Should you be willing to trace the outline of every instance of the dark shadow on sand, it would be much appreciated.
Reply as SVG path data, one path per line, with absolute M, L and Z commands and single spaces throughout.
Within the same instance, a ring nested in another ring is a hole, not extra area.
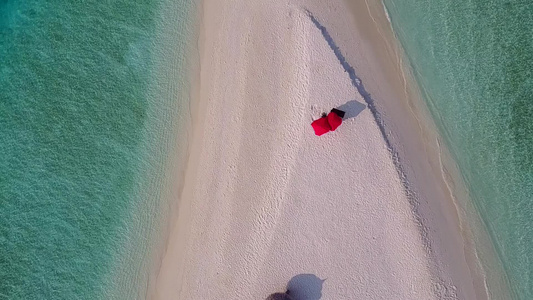
M 356 88 L 363 98 L 368 108 L 372 114 L 383 138 L 392 156 L 393 163 L 401 181 L 404 190 L 411 191 L 411 188 L 407 179 L 406 173 L 402 164 L 397 150 L 391 142 L 386 129 L 384 121 L 379 111 L 378 111 L 374 100 L 364 86 L 362 81 L 357 75 L 354 68 L 349 64 L 339 48 L 328 31 L 311 12 L 307 10 L 307 14 L 312 22 L 320 32 L 332 50 L 345 71 L 350 77 L 352 85 Z M 408 196 L 410 206 L 414 214 L 417 224 L 423 224 L 420 209 L 420 204 L 416 194 L 410 193 Z M 424 244 L 428 249 L 431 254 L 433 250 L 430 241 L 427 237 L 429 236 L 428 228 L 424 226 L 420 226 L 422 230 L 421 234 Z
M 345 112 L 345 114 L 343 118 L 343 120 L 347 120 L 353 118 L 354 118 L 362 112 L 366 107 L 366 105 L 355 100 L 351 100 L 340 106 L 336 107 L 338 109 Z
M 322 35 L 332 50 L 346 73 L 348 74 L 352 84 L 357 90 L 362 97 L 374 117 L 387 144 L 390 148 L 390 142 L 387 137 L 385 129 L 383 123 L 383 121 L 378 110 L 376 109 L 374 101 L 369 92 L 365 88 L 363 84 L 361 79 L 357 76 L 354 68 L 349 64 L 339 48 L 327 30 L 309 10 L 307 13 L 312 22 L 320 31 Z

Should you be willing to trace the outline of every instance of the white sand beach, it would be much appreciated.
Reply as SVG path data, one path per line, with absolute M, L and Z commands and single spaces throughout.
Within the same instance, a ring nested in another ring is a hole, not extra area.
M 408 130 L 421 126 L 407 113 L 397 118 L 384 108 L 403 105 L 390 100 L 407 96 L 394 94 L 403 87 L 401 80 L 387 73 L 386 65 L 374 62 L 382 55 L 394 56 L 388 47 L 384 53 L 373 52 L 368 31 L 354 19 L 371 11 L 364 2 L 349 6 L 343 1 L 258 1 L 205 0 L 201 9 L 199 81 L 195 95 L 190 153 L 181 195 L 177 201 L 177 214 L 151 295 L 153 299 L 213 300 L 218 299 L 264 299 L 271 293 L 285 290 L 288 285 L 296 299 L 482 299 L 468 263 L 452 204 L 446 198 L 447 192 L 438 178 L 440 171 L 431 166 L 430 150 L 421 148 L 424 139 L 417 130 Z M 334 107 L 342 108 L 347 114 L 341 128 L 320 137 L 314 135 L 310 122 Z M 389 133 L 379 119 L 391 120 L 392 127 L 410 134 Z M 393 145 L 405 159 L 398 161 Z M 411 186 L 417 191 L 418 199 L 411 193 Z

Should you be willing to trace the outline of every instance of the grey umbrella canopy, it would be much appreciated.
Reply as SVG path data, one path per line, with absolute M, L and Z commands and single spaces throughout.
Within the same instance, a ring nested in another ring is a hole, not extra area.
M 273 293 L 275 294 L 271 294 L 266 300 L 293 300 L 295 299 L 286 293 Z

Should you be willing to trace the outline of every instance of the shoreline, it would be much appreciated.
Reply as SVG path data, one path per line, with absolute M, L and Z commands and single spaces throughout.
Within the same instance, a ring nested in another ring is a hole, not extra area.
M 453 291 L 459 299 L 489 299 L 479 262 L 474 259 L 463 251 L 468 243 L 464 230 L 469 230 L 468 226 L 460 217 L 459 209 L 453 195 L 455 191 L 450 190 L 452 180 L 456 187 L 462 186 L 457 176 L 460 176 L 453 161 L 449 160 L 447 165 L 451 170 L 446 181 L 443 168 L 442 151 L 446 151 L 439 143 L 439 135 L 420 95 L 417 85 L 410 73 L 403 51 L 392 30 L 389 17 L 383 3 L 371 5 L 366 0 L 364 4 L 351 3 L 353 12 L 366 10 L 366 14 L 354 13 L 354 20 L 358 27 L 367 29 L 361 32 L 371 50 L 366 53 L 376 53 L 373 62 L 362 67 L 362 78 L 379 72 L 385 78 L 390 90 L 383 89 L 371 85 L 376 82 L 368 82 L 375 95 L 382 100 L 379 104 L 389 131 L 389 137 L 399 153 L 401 163 L 405 168 L 406 176 L 417 203 L 415 209 L 421 224 L 421 234 L 425 236 L 428 250 L 431 256 L 435 277 L 442 281 L 437 283 L 459 288 Z M 365 70 L 378 65 L 381 70 L 377 68 L 365 74 Z M 472 284 L 464 284 L 471 279 Z M 475 252 L 475 248 L 468 250 Z M 367 26 L 371 23 L 375 26 Z
M 353 16 L 354 26 L 363 41 L 357 50 L 348 46 L 354 44 L 353 38 L 347 34 L 344 41 L 345 45 L 344 49 L 347 61 L 352 60 L 360 78 L 373 98 L 383 118 L 382 122 L 393 151 L 398 154 L 400 167 L 405 173 L 407 184 L 406 189 L 408 193 L 412 193 L 412 207 L 420 225 L 422 236 L 432 258 L 434 275 L 442 281 L 435 283 L 445 286 L 465 285 L 464 280 L 470 278 L 475 281 L 467 295 L 459 298 L 472 299 L 472 295 L 476 294 L 476 299 L 488 299 L 478 262 L 458 251 L 451 254 L 445 252 L 455 252 L 447 244 L 457 245 L 461 248 L 465 246 L 464 220 L 460 221 L 458 209 L 449 187 L 443 176 L 441 166 L 441 149 L 438 145 L 438 135 L 432 120 L 425 108 L 425 104 L 419 97 L 416 86 L 406 68 L 401 47 L 392 32 L 389 18 L 381 1 L 375 4 L 345 1 Z M 459 185 L 456 177 L 450 177 Z M 446 270 L 444 265 L 453 265 Z M 469 265 L 465 270 L 463 262 Z M 459 172 L 451 172 L 457 177 Z
M 190 202 L 187 201 L 191 194 L 190 189 L 191 185 L 190 178 L 195 178 L 198 156 L 198 152 L 193 150 L 200 148 L 198 144 L 202 137 L 204 115 L 200 113 L 203 109 L 200 86 L 201 68 L 201 51 L 204 37 L 203 20 L 203 0 L 198 0 L 193 3 L 194 9 L 189 13 L 194 21 L 192 23 L 194 28 L 191 40 L 195 41 L 188 45 L 187 68 L 190 79 L 188 111 L 188 121 L 183 123 L 183 129 L 180 135 L 186 139 L 176 139 L 180 145 L 186 141 L 182 163 L 179 168 L 175 169 L 173 177 L 178 180 L 172 186 L 171 196 L 169 202 L 169 214 L 162 236 L 166 237 L 161 240 L 162 244 L 159 251 L 152 257 L 152 267 L 145 299 L 160 299 L 160 284 L 173 286 L 173 281 L 181 281 L 182 275 L 179 271 L 174 273 L 163 266 L 168 258 L 168 253 L 172 253 L 173 257 L 169 259 L 175 264 L 182 264 L 184 259 L 183 247 L 188 239 L 187 233 Z
M 176 218 L 173 211 L 179 203 L 174 203 L 175 195 L 180 193 L 180 185 L 175 185 L 176 179 L 183 177 L 182 170 L 186 162 L 188 143 L 180 138 L 188 136 L 190 117 L 186 109 L 190 104 L 190 76 L 185 75 L 192 67 L 192 49 L 189 41 L 195 36 L 197 21 L 194 17 L 196 10 L 194 2 L 187 5 L 173 1 L 163 1 L 158 9 L 158 17 L 154 20 L 155 32 L 145 49 L 150 56 L 150 63 L 147 69 L 151 79 L 146 90 L 146 98 L 148 103 L 147 118 L 150 122 L 146 122 L 142 135 L 143 144 L 140 151 L 144 152 L 142 163 L 144 167 L 137 172 L 136 178 L 137 186 L 134 194 L 142 200 L 130 209 L 127 218 L 132 230 L 124 235 L 123 248 L 106 280 L 108 288 L 104 290 L 105 296 L 113 298 L 146 298 L 151 294 L 159 265 L 160 258 L 163 256 L 168 233 Z M 133 276 L 122 276 L 118 274 L 136 274 Z M 176 59 L 167 60 L 168 56 Z
M 446 189 L 441 185 L 447 183 L 436 180 L 437 176 L 442 176 L 440 167 L 438 168 L 439 173 L 433 173 L 430 179 L 422 179 L 413 175 L 414 173 L 426 175 L 427 165 L 435 172 L 435 165 L 428 161 L 420 162 L 420 154 L 428 158 L 428 153 L 435 150 L 434 146 L 419 142 L 412 135 L 407 139 L 403 136 L 397 136 L 395 131 L 409 132 L 404 128 L 412 128 L 414 120 L 405 120 L 409 118 L 395 118 L 386 113 L 393 108 L 397 108 L 394 103 L 385 103 L 386 99 L 395 99 L 398 92 L 404 90 L 400 93 L 408 99 L 409 91 L 407 81 L 403 77 L 403 86 L 395 80 L 385 80 L 389 86 L 393 81 L 398 85 L 388 89 L 373 87 L 372 82 L 380 86 L 384 80 L 367 80 L 367 76 L 371 78 L 381 73 L 381 78 L 387 78 L 383 64 L 377 63 L 379 55 L 369 55 L 372 52 L 368 50 L 363 53 L 355 54 L 348 51 L 352 34 L 345 31 L 334 31 L 336 34 L 335 38 L 339 38 L 338 44 L 347 60 L 357 71 L 369 92 L 373 94 L 373 99 L 383 100 L 383 102 L 377 101 L 377 106 L 387 125 L 393 124 L 393 130 L 391 136 L 392 142 L 398 146 L 402 165 L 406 167 L 406 175 L 408 181 L 414 178 L 414 181 L 421 180 L 417 182 L 408 182 L 416 187 L 416 193 L 421 201 L 421 207 L 426 210 L 423 215 L 424 222 L 428 216 L 434 219 L 430 222 L 442 225 L 447 224 L 446 228 L 435 233 L 436 228 L 432 224 L 422 235 L 428 234 L 431 241 L 431 251 L 438 251 L 434 254 L 437 258 L 436 265 L 428 266 L 437 278 L 443 282 L 437 282 L 445 291 L 441 296 L 453 293 L 457 296 L 457 290 L 452 291 L 455 286 L 460 285 L 458 299 L 475 299 L 463 296 L 477 294 L 476 299 L 486 299 L 478 295 L 484 293 L 480 290 L 479 283 L 475 283 L 470 286 L 466 286 L 465 279 L 472 278 L 469 270 L 465 270 L 461 263 L 456 263 L 449 269 L 444 269 L 443 265 L 454 262 L 453 258 L 461 258 L 461 253 L 456 252 L 445 257 L 440 251 L 446 252 L 446 248 L 433 241 L 437 237 L 441 243 L 445 242 L 464 246 L 458 238 L 462 238 L 457 212 L 455 207 L 450 207 L 450 200 L 453 205 L 453 200 L 448 199 L 448 204 L 443 204 L 436 199 L 432 199 L 429 205 L 429 195 L 436 190 L 440 193 L 440 199 L 446 198 Z M 194 77 L 199 79 L 198 84 L 193 84 L 191 101 L 192 111 L 191 117 L 192 121 L 191 127 L 193 132 L 189 149 L 189 157 L 186 163 L 185 175 L 177 213 L 177 217 L 172 218 L 173 229 L 168 241 L 165 253 L 168 254 L 161 261 L 162 268 L 157 278 L 156 287 L 151 290 L 152 298 L 161 299 L 168 299 L 176 291 L 169 291 L 169 287 L 178 285 L 183 287 L 186 274 L 185 269 L 179 268 L 186 264 L 187 253 L 191 247 L 191 223 L 195 217 L 192 207 L 194 199 L 199 199 L 195 195 L 198 174 L 203 153 L 202 150 L 205 136 L 206 116 L 207 107 L 210 102 L 207 89 L 201 89 L 202 83 L 213 83 L 215 79 L 212 70 L 202 69 L 203 66 L 213 62 L 213 50 L 206 49 L 205 40 L 213 40 L 216 29 L 212 26 L 205 26 L 205 20 L 200 19 L 201 24 L 199 30 L 199 52 L 198 72 Z M 337 23 L 349 22 L 350 17 L 343 14 L 343 18 L 333 19 L 328 16 L 324 19 L 319 4 L 309 1 L 301 4 L 308 11 L 315 12 L 318 18 L 331 28 L 340 28 Z M 368 23 L 361 24 L 356 22 L 359 33 L 364 36 L 364 32 L 369 33 Z M 365 37 L 359 37 L 356 44 L 367 48 Z M 423 144 L 423 150 L 404 149 L 405 144 L 415 147 Z M 200 15 L 204 15 L 204 5 L 210 5 L 203 3 L 198 6 Z M 434 190 L 419 182 L 428 183 L 432 181 Z M 423 130 L 419 120 L 414 123 L 418 126 L 419 130 Z M 216 24 L 214 16 L 211 12 L 211 24 Z M 430 208 L 434 202 L 438 203 L 440 209 L 434 207 Z M 446 215 L 437 216 L 443 208 Z M 373 62 L 368 62 L 368 56 L 374 58 Z M 455 233 L 446 232 L 451 227 Z M 425 190 L 421 190 L 419 186 L 425 186 Z M 410 143 L 399 143 L 406 140 Z M 347 38 L 343 41 L 343 33 Z M 333 7 L 338 10 L 339 5 Z M 378 68 L 384 69 L 377 72 Z M 399 73 L 393 73 L 393 77 Z M 413 166 L 413 162 L 419 164 Z M 447 288 L 453 289 L 448 292 Z M 388 47 L 387 51 L 392 51 Z M 407 107 L 403 107 L 404 112 Z M 468 263 L 468 259 L 463 260 Z M 428 224 L 419 224 L 425 226 Z
M 398 72 L 388 72 L 393 75 L 401 74 L 401 80 L 396 80 L 395 95 L 401 95 L 399 103 L 389 101 L 395 97 L 384 97 L 381 108 L 385 113 L 400 110 L 403 106 L 405 113 L 412 113 L 411 121 L 416 121 L 419 130 L 418 141 L 411 138 L 415 137 L 404 134 L 415 131 L 415 127 L 408 125 L 393 117 L 385 121 L 393 123 L 397 130 L 391 129 L 391 135 L 411 148 L 404 150 L 402 156 L 407 157 L 407 166 L 411 167 L 410 173 L 419 173 L 423 167 L 411 164 L 418 159 L 414 145 L 423 148 L 431 167 L 426 169 L 431 170 L 445 194 L 448 218 L 453 214 L 456 221 L 448 223 L 458 226 L 453 235 L 460 236 L 464 249 L 463 253 L 469 270 L 472 274 L 476 295 L 482 299 L 508 299 L 511 294 L 508 280 L 500 260 L 481 217 L 474 207 L 461 173 L 454 159 L 447 149 L 445 143 L 439 133 L 419 89 L 419 85 L 414 78 L 408 59 L 394 32 L 386 7 L 381 1 L 372 5 L 364 1 L 373 22 L 377 27 L 378 34 L 372 35 L 365 31 L 360 34 L 367 36 L 370 46 L 378 55 L 380 59 L 376 59 L 376 64 L 381 64 L 383 69 L 396 69 Z M 431 214 L 431 210 L 440 211 L 431 206 L 442 201 L 433 201 L 423 212 Z M 425 187 L 429 182 L 424 179 L 414 184 L 419 187 Z M 436 233 L 437 237 L 449 234 L 445 230 Z M 383 41 L 375 41 L 378 35 Z M 354 7 L 359 5 L 346 1 Z M 461 266 L 455 266 L 456 271 Z M 382 60 L 388 56 L 389 60 Z M 436 249 L 443 248 L 437 245 Z M 403 81 L 403 86 L 398 84 Z M 430 216 L 429 220 L 435 219 Z
M 392 25 L 385 3 L 381 3 L 386 13 L 390 29 L 396 43 L 398 51 L 404 59 L 401 64 L 408 74 L 407 78 L 408 83 L 413 89 L 413 101 L 419 112 L 415 113 L 419 115 L 431 125 L 429 131 L 433 137 L 433 142 L 438 158 L 443 181 L 449 192 L 450 199 L 458 214 L 459 224 L 465 247 L 464 251 L 470 268 L 477 278 L 476 289 L 483 292 L 490 299 L 514 299 L 513 292 L 503 264 L 491 237 L 487 226 L 471 198 L 470 192 L 456 159 L 449 150 L 446 139 L 441 135 L 422 95 L 427 93 L 420 90 L 421 86 L 417 83 L 409 61 L 397 36 Z
M 375 14 L 381 13 L 380 19 L 387 22 L 382 22 L 381 34 L 384 40 L 391 43 L 388 52 L 394 54 L 398 68 L 403 75 L 403 79 L 405 87 L 405 98 L 401 102 L 408 107 L 417 123 L 424 125 L 419 127 L 426 154 L 430 160 L 439 164 L 432 164 L 432 168 L 436 178 L 440 178 L 441 183 L 445 188 L 447 194 L 448 201 L 454 208 L 457 219 L 457 223 L 464 248 L 464 254 L 469 269 L 472 273 L 476 295 L 482 295 L 483 300 L 489 298 L 502 299 L 511 298 L 510 286 L 501 262 L 481 217 L 473 205 L 467 188 L 455 160 L 447 149 L 446 143 L 440 135 L 420 91 L 419 86 L 414 77 L 407 57 L 394 32 L 389 15 L 384 4 L 374 6 Z M 393 103 L 386 102 L 383 109 L 391 111 L 398 109 Z M 406 128 L 400 128 L 399 133 L 409 132 Z M 409 161 L 416 161 L 413 155 Z M 426 184 L 417 184 L 421 187 Z
M 169 235 L 178 219 L 177 211 L 180 204 L 177 200 L 182 192 L 185 169 L 188 163 L 190 138 L 191 134 L 191 105 L 193 105 L 194 77 L 189 74 L 193 74 L 197 68 L 195 45 L 193 42 L 196 38 L 200 20 L 197 16 L 199 1 L 192 1 L 186 6 L 179 2 L 168 1 L 162 2 L 153 44 L 152 55 L 153 62 L 152 73 L 154 79 L 148 92 L 154 99 L 164 99 L 172 103 L 166 111 L 157 106 L 152 109 L 153 118 L 162 124 L 162 119 L 172 119 L 164 124 L 169 127 L 159 126 L 161 132 L 169 131 L 165 136 L 158 136 L 149 138 L 152 142 L 146 147 L 155 148 L 149 153 L 160 155 L 159 160 L 163 160 L 162 178 L 158 188 L 148 189 L 153 195 L 153 190 L 157 191 L 153 206 L 159 218 L 152 221 L 149 236 L 145 235 L 151 245 L 143 257 L 143 269 L 137 271 L 146 275 L 141 279 L 142 287 L 138 289 L 136 297 L 143 297 L 147 300 L 153 295 L 162 259 L 166 254 L 169 241 Z M 150 182 L 151 187 L 158 182 Z M 147 135 L 156 131 L 147 131 Z M 175 59 L 167 59 L 175 55 Z M 150 177 L 150 181 L 154 181 L 154 177 Z M 123 281 L 122 286 L 128 286 Z M 145 209 L 141 207 L 136 210 Z

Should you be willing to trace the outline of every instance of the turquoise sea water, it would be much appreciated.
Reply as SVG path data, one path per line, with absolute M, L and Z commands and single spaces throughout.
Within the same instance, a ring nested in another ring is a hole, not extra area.
M 489 232 L 510 283 L 513 296 L 518 299 L 533 299 L 533 2 L 512 0 L 479 0 L 457 1 L 433 0 L 384 0 L 385 5 L 389 13 L 394 29 L 404 48 L 424 96 L 442 134 L 460 167 L 476 208 L 479 212 Z
M 186 48 L 187 24 L 192 1 L 174 1 L 170 4 L 160 0 L 122 1 L 35 1 L 1 0 L 0 5 L 0 299 L 135 299 L 146 285 L 146 258 L 158 227 L 160 190 L 164 180 L 164 164 L 176 127 L 174 115 L 187 99 L 181 99 L 180 70 Z M 160 46 L 169 30 L 160 29 L 168 21 L 173 30 L 164 47 Z M 161 71 L 163 65 L 171 67 L 173 72 Z

